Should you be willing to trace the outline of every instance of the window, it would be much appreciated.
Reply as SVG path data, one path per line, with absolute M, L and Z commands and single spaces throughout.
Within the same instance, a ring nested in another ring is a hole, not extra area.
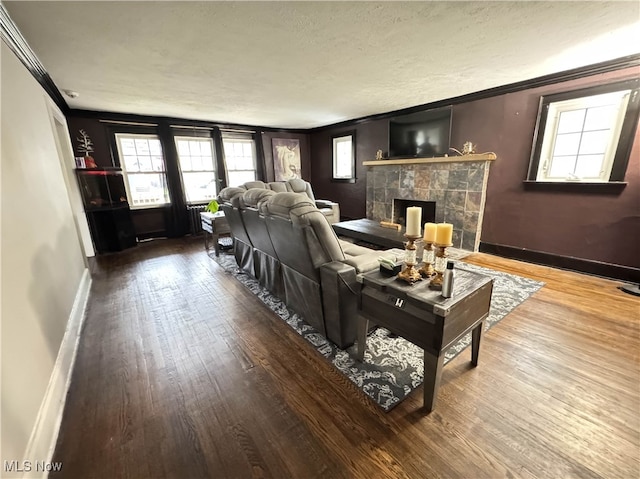
M 249 181 L 254 181 L 257 179 L 256 174 L 256 157 L 255 144 L 253 138 L 241 137 L 227 137 L 223 134 L 223 145 L 227 172 L 228 186 L 239 186 Z
M 169 195 L 167 186 L 165 164 L 161 144 L 157 135 L 139 134 L 126 134 L 116 133 L 115 137 L 122 168 L 125 176 L 125 185 L 132 209 L 161 206 L 170 203 Z
M 542 98 L 529 174 L 529 180 L 540 182 L 564 182 L 597 183 L 623 181 L 637 119 L 638 103 L 637 80 L 555 95 Z
M 201 203 L 208 202 L 215 198 L 217 194 L 217 181 L 213 151 L 213 143 L 211 138 L 200 138 L 194 137 L 176 136 L 175 139 L 183 185 L 187 204 Z
M 332 137 L 333 143 L 333 174 L 332 179 L 336 181 L 355 182 L 355 131 L 350 133 Z

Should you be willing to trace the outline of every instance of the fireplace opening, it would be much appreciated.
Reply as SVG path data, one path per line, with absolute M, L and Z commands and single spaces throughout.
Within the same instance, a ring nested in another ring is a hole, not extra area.
M 425 222 L 435 222 L 436 201 L 426 201 L 411 199 L 404 199 L 394 198 L 392 205 L 393 209 L 392 214 L 393 218 L 393 222 L 406 226 L 406 208 L 416 206 L 422 208 L 421 231 Z

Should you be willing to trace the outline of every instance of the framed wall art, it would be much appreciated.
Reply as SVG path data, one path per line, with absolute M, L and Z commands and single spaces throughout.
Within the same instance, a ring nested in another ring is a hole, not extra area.
M 300 141 L 297 139 L 273 139 L 272 141 L 275 181 L 284 181 L 295 178 L 301 178 L 301 168 Z

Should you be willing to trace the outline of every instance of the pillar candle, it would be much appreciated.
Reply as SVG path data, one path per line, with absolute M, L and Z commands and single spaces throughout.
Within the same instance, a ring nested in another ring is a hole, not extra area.
M 406 232 L 405 232 L 407 236 L 420 236 L 421 215 L 422 211 L 421 207 L 408 207 L 406 211 Z
M 453 225 L 448 223 L 438 223 L 437 226 L 435 243 L 442 245 L 448 245 L 452 243 Z
M 425 243 L 434 243 L 436 239 L 437 224 L 433 223 L 425 223 L 424 226 L 424 235 L 423 239 Z

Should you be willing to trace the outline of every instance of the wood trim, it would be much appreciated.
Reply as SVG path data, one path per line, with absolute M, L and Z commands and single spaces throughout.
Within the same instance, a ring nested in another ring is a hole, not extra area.
M 484 153 L 480 154 L 473 154 L 458 156 L 435 157 L 431 158 L 419 158 L 397 159 L 376 160 L 362 161 L 364 166 L 400 165 L 413 164 L 443 163 L 460 162 L 489 161 L 496 160 L 497 157 L 495 153 Z
M 4 6 L 0 2 L 0 36 L 5 43 L 43 88 L 65 115 L 69 112 L 69 107 L 55 84 L 34 52 L 28 44 L 16 25 L 10 17 Z
M 377 114 L 319 127 L 308 129 L 307 133 L 315 133 L 328 129 L 350 127 L 371 121 L 387 119 L 400 115 L 408 114 L 429 109 L 434 109 L 488 98 L 563 82 L 623 69 L 640 66 L 640 53 L 581 67 L 530 79 L 450 98 L 436 101 L 408 108 Z
M 110 125 L 118 125 L 128 127 L 128 126 L 141 127 L 149 127 L 153 128 L 158 127 L 158 123 L 148 123 L 128 121 L 123 121 L 111 120 L 99 119 L 98 121 L 105 124 Z M 184 129 L 193 128 L 200 128 L 202 127 L 188 126 L 179 126 L 169 125 L 173 128 L 186 128 Z
M 489 243 L 480 241 L 479 251 L 507 258 L 515 259 L 533 263 L 610 278 L 637 283 L 640 283 L 640 269 L 626 266 L 579 258 L 560 255 L 510 246 Z
M 543 182 L 532 180 L 523 180 L 524 190 L 533 191 L 575 192 L 599 194 L 620 194 L 628 183 L 623 181 L 599 182 Z
M 280 132 L 285 133 L 308 134 L 308 130 L 302 129 L 273 128 L 255 125 L 243 125 L 221 122 L 159 116 L 103 111 L 80 109 L 68 109 L 68 116 L 79 118 L 95 119 L 103 122 L 128 124 L 137 123 L 152 124 L 169 123 L 173 128 L 180 127 L 193 127 L 198 128 L 213 129 L 217 128 L 221 131 L 228 130 L 238 130 L 245 131 L 249 134 L 262 131 L 269 133 L 275 133 Z

